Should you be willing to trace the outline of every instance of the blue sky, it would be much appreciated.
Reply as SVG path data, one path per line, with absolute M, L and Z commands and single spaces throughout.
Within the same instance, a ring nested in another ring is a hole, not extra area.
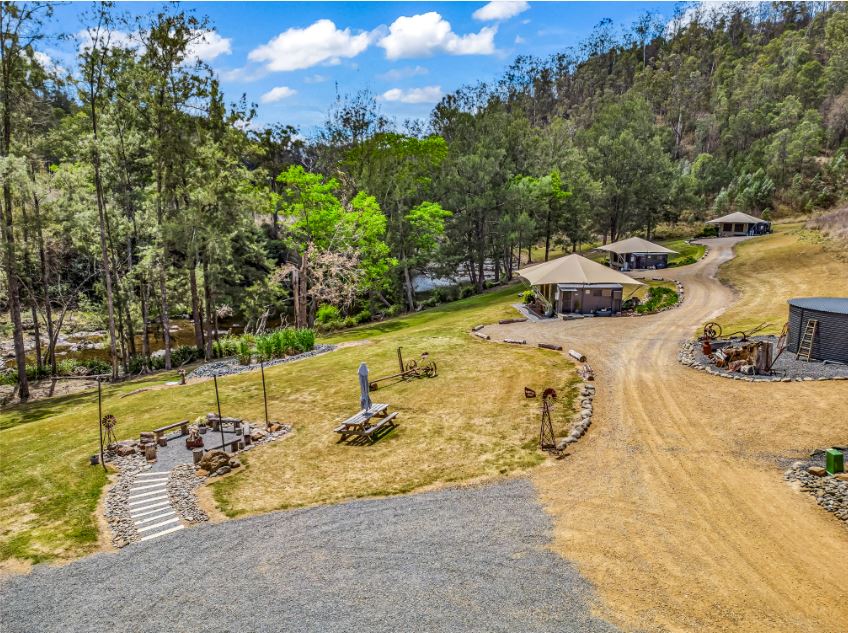
M 669 2 L 299 2 L 183 2 L 197 14 L 209 16 L 214 31 L 197 53 L 217 71 L 229 102 L 244 94 L 258 105 L 257 124 L 282 122 L 295 125 L 307 134 L 323 122 L 337 90 L 344 95 L 366 87 L 379 97 L 384 113 L 398 119 L 426 117 L 439 97 L 465 84 L 495 79 L 518 54 L 546 55 L 579 44 L 602 18 L 611 17 L 619 28 L 628 26 L 647 9 L 670 19 L 676 5 Z M 91 4 L 82 2 L 57 5 L 52 29 L 74 34 L 81 30 L 80 16 Z M 62 65 L 72 65 L 73 43 L 47 45 L 46 51 Z M 118 9 L 133 14 L 144 14 L 162 5 L 150 2 L 119 3 Z

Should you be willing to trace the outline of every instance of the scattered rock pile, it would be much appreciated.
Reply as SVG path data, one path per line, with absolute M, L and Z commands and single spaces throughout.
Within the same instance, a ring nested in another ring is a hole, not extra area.
M 815 451 L 809 460 L 795 462 L 790 468 L 785 471 L 784 476 L 787 481 L 798 481 L 802 490 L 814 496 L 818 504 L 848 525 L 848 473 L 842 473 L 835 475 L 829 475 L 822 465 L 824 461 L 824 451 Z M 848 447 L 840 447 L 843 452 L 848 451 Z
M 240 365 L 237 359 L 233 358 L 229 358 L 207 363 L 197 368 L 185 377 L 188 379 L 199 377 L 204 377 L 221 376 L 241 373 L 258 369 L 260 364 L 256 363 L 249 365 Z M 268 367 L 318 355 L 332 351 L 337 347 L 334 345 L 320 344 L 315 346 L 312 350 L 299 354 L 265 362 L 263 366 Z
M 134 454 L 122 457 L 115 456 L 111 459 L 112 463 L 119 468 L 118 478 L 107 494 L 104 511 L 104 515 L 112 533 L 112 544 L 116 547 L 121 548 L 132 542 L 138 540 L 139 536 L 130 513 L 128 501 L 130 490 L 136 478 L 137 474 L 149 468 L 146 459 L 141 455 Z
M 195 523 L 207 521 L 209 517 L 198 505 L 195 490 L 206 480 L 196 475 L 192 466 L 188 464 L 182 464 L 175 467 L 171 472 L 167 486 L 167 490 L 171 505 L 181 518 L 190 523 Z
M 241 462 L 236 457 L 237 453 L 247 452 L 258 446 L 274 441 L 290 433 L 292 428 L 289 424 L 271 423 L 269 431 L 259 428 L 251 428 L 250 435 L 251 443 L 246 445 L 236 453 L 228 453 L 222 450 L 215 450 L 204 452 L 197 466 L 196 475 L 201 478 L 212 477 L 224 475 L 241 466 Z

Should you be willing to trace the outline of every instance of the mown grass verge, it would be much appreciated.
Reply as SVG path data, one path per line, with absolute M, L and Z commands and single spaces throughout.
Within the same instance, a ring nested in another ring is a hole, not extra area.
M 538 402 L 523 399 L 522 386 L 557 388 L 563 401 L 558 409 L 558 431 L 563 432 L 575 381 L 573 365 L 559 353 L 480 341 L 467 334 L 472 325 L 512 315 L 517 285 L 390 321 L 375 323 L 323 339 L 332 343 L 359 342 L 326 355 L 266 369 L 270 417 L 294 424 L 293 436 L 250 453 L 247 466 L 212 485 L 214 498 L 229 516 L 371 496 L 401 493 L 451 482 L 498 476 L 533 466 L 545 458 L 537 451 Z M 2 472 L 0 479 L 0 558 L 39 561 L 71 558 L 96 550 L 98 533 L 94 512 L 106 479 L 101 468 L 88 466 L 88 458 L 98 447 L 96 392 L 25 404 L 0 413 Z M 117 416 L 119 438 L 131 437 L 165 423 L 198 416 L 214 409 L 212 381 L 193 382 L 185 386 L 162 386 L 177 375 L 170 372 L 104 388 L 104 412 Z M 356 369 L 365 360 L 374 376 L 396 371 L 396 346 L 400 346 L 408 359 L 427 350 L 439 366 L 439 377 L 394 385 L 374 392 L 374 401 L 387 402 L 400 413 L 397 429 L 373 446 L 360 447 L 337 444 L 333 426 L 359 409 Z M 261 421 L 263 410 L 258 372 L 250 372 L 219 379 L 223 413 Z M 119 397 L 142 387 L 151 390 Z
M 743 241 L 736 246 L 735 257 L 719 268 L 719 277 L 722 282 L 731 286 L 739 293 L 739 298 L 726 312 L 716 319 L 726 333 L 741 330 L 748 330 L 764 322 L 771 324 L 761 333 L 779 333 L 783 325 L 788 319 L 788 300 L 795 297 L 825 296 L 840 297 L 848 296 L 848 261 L 843 246 L 824 237 L 818 232 L 805 229 L 801 223 L 776 224 L 772 234 Z

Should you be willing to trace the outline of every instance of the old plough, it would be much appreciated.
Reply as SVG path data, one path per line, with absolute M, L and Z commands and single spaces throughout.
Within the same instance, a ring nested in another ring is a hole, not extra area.
M 432 360 L 427 352 L 423 352 L 419 359 L 412 359 L 405 363 L 402 354 L 402 348 L 398 346 L 397 353 L 399 370 L 397 373 L 381 377 L 374 380 L 369 383 L 369 389 L 374 390 L 378 390 L 379 384 L 389 381 L 405 381 L 418 378 L 429 378 L 437 376 L 437 367 L 435 361 Z

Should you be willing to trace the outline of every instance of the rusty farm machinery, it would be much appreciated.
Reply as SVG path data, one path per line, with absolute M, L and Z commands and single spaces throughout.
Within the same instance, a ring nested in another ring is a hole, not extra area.
M 700 341 L 702 345 L 702 353 L 710 359 L 716 367 L 751 375 L 770 375 L 774 373 L 773 366 L 787 347 L 788 323 L 784 325 L 776 343 L 765 341 L 753 341 L 749 339 L 771 325 L 765 322 L 748 330 L 738 330 L 723 337 L 721 324 L 710 322 L 704 326 Z
M 418 359 L 414 359 L 404 362 L 402 351 L 402 346 L 397 348 L 398 367 L 399 371 L 393 374 L 377 378 L 369 383 L 369 390 L 377 390 L 381 384 L 392 380 L 391 385 L 395 382 L 406 381 L 418 378 L 429 378 L 437 376 L 437 367 L 435 361 L 432 360 L 427 352 L 423 352 Z

